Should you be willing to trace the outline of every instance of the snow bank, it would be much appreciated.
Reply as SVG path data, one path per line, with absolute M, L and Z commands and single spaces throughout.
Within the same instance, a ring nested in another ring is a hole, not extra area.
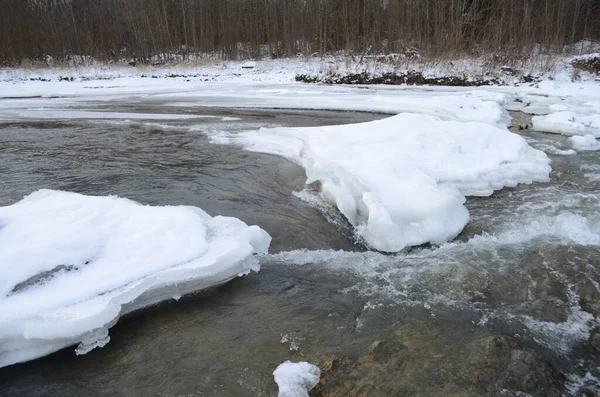
M 572 148 L 578 151 L 595 151 L 600 150 L 600 144 L 593 135 L 586 135 L 584 136 L 574 136 L 567 139 Z
M 591 135 L 595 137 L 600 137 L 600 114 L 579 114 L 572 111 L 561 111 L 542 116 L 535 116 L 532 118 L 533 128 L 540 131 L 557 133 L 567 135 Z
M 314 388 L 318 384 L 320 377 L 320 371 L 318 367 L 306 362 L 292 363 L 291 361 L 287 361 L 277 367 L 273 374 L 279 389 L 278 397 L 309 397 L 308 392 Z
M 219 284 L 259 268 L 253 254 L 267 253 L 271 237 L 257 226 L 248 226 L 237 218 L 211 217 L 199 208 L 182 206 L 170 207 L 144 206 L 130 200 L 114 197 L 96 197 L 41 189 L 12 206 L 0 207 L 0 324 L 0 367 L 37 358 L 78 342 L 77 354 L 84 354 L 94 348 L 103 346 L 109 341 L 108 330 L 125 313 L 174 297 Z
M 463 122 L 422 114 L 403 113 L 383 120 L 351 125 L 303 128 L 273 128 L 235 134 L 221 133 L 211 136 L 212 142 L 239 144 L 250 150 L 283 156 L 303 166 L 307 174 L 307 184 L 319 182 L 323 199 L 333 203 L 355 228 L 357 234 L 370 246 L 380 251 L 395 252 L 407 247 L 428 243 L 442 243 L 456 236 L 470 219 L 464 204 L 466 195 L 487 196 L 506 186 L 549 180 L 550 161 L 544 153 L 530 147 L 523 138 L 497 126 L 481 122 Z

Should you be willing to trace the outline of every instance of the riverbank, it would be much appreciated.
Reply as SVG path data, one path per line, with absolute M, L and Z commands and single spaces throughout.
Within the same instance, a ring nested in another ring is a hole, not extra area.
M 0 82 L 37 81 L 41 82 L 107 80 L 129 77 L 163 79 L 188 79 L 192 81 L 231 81 L 236 80 L 282 82 L 296 81 L 332 84 L 389 84 L 467 86 L 490 85 L 515 85 L 535 83 L 546 80 L 568 81 L 593 80 L 598 78 L 598 52 L 585 55 L 533 55 L 528 58 L 510 58 L 490 55 L 482 57 L 460 58 L 434 58 L 408 57 L 404 54 L 352 56 L 344 55 L 325 55 L 321 56 L 271 59 L 261 59 L 254 61 L 228 61 L 210 58 L 187 61 L 158 62 L 131 66 L 126 61 L 108 62 L 89 60 L 85 62 L 30 62 L 29 66 L 0 68 Z

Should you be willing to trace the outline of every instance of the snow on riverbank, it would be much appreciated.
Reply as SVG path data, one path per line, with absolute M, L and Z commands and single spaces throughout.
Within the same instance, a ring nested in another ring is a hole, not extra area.
M 12 206 L 0 207 L 0 320 L 0 367 L 33 359 L 78 343 L 77 354 L 84 354 L 96 347 L 102 347 L 109 341 L 108 330 L 120 317 L 128 312 L 191 292 L 217 285 L 259 268 L 253 254 L 266 254 L 270 243 L 270 236 L 257 226 L 248 226 L 237 218 L 212 217 L 197 207 L 152 207 L 115 197 L 96 197 L 41 189 Z
M 428 115 L 404 113 L 383 120 L 351 125 L 305 128 L 282 128 L 264 129 L 236 134 L 221 133 L 211 136 L 214 143 L 241 144 L 245 149 L 283 156 L 303 166 L 307 174 L 307 184 L 319 182 L 321 197 L 335 205 L 355 228 L 357 234 L 370 246 L 381 251 L 394 252 L 409 246 L 431 243 L 440 244 L 456 236 L 469 221 L 469 213 L 463 205 L 466 196 L 489 196 L 496 190 L 521 183 L 543 182 L 549 180 L 550 162 L 545 154 L 530 147 L 523 138 L 493 124 L 496 112 L 489 112 L 490 120 L 486 123 L 479 121 L 465 122 Z M 462 107 L 465 119 L 472 110 L 478 120 L 486 118 L 486 106 L 473 108 Z
M 413 68 L 428 76 L 449 76 L 462 69 L 466 78 L 479 78 L 485 65 L 479 60 L 463 60 L 440 65 L 423 63 L 408 64 L 399 69 L 375 60 L 356 63 L 348 58 L 328 57 L 265 60 L 254 62 L 254 68 L 244 68 L 245 62 L 213 62 L 202 64 L 135 68 L 111 65 L 80 68 L 0 69 L 0 121 L 36 117 L 36 113 L 52 111 L 95 101 L 113 101 L 131 99 L 138 101 L 162 101 L 167 106 L 187 107 L 191 113 L 197 107 L 235 107 L 342 110 L 376 112 L 395 114 L 402 112 L 427 112 L 432 101 L 444 104 L 447 96 L 462 95 L 473 98 L 497 102 L 508 110 L 522 111 L 538 117 L 534 118 L 533 125 L 538 130 L 569 135 L 600 135 L 600 81 L 597 75 L 582 71 L 574 78 L 573 58 L 566 57 L 557 61 L 555 70 L 543 72 L 539 69 L 536 81 L 529 83 L 510 83 L 504 86 L 466 87 L 431 86 L 330 86 L 294 82 L 298 74 L 325 73 L 333 67 L 337 73 L 370 71 L 405 72 Z M 536 65 L 522 65 L 523 72 L 536 74 Z M 437 112 L 452 115 L 456 110 L 436 106 Z

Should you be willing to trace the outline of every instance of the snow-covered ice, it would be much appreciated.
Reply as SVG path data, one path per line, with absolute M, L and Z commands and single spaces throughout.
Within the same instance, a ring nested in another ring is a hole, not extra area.
M 243 145 L 244 149 L 283 156 L 303 166 L 307 174 L 306 184 L 319 183 L 322 197 L 335 205 L 355 228 L 357 234 L 370 246 L 380 251 L 395 252 L 407 247 L 428 243 L 442 243 L 456 236 L 470 219 L 464 204 L 466 196 L 489 196 L 496 190 L 521 183 L 543 182 L 549 180 L 550 162 L 546 154 L 529 146 L 523 138 L 495 125 L 478 121 L 464 122 L 422 114 L 402 113 L 387 119 L 352 125 L 300 128 L 268 128 L 236 134 L 220 133 L 211 136 L 212 142 Z
M 204 115 L 180 114 L 169 114 L 122 112 L 95 111 L 73 110 L 41 109 L 25 109 L 13 113 L 13 117 L 20 119 L 24 118 L 35 119 L 103 119 L 150 120 L 177 120 L 200 119 L 209 119 L 218 118 L 228 122 L 227 118 L 223 117 Z M 11 114 L 7 113 L 5 117 L 9 118 Z
M 567 139 L 572 148 L 578 151 L 596 151 L 600 150 L 600 144 L 594 136 L 590 135 L 583 136 L 573 136 Z
M 153 207 L 116 197 L 95 197 L 60 191 L 39 190 L 13 205 L 0 208 L 0 367 L 33 359 L 78 343 L 77 354 L 83 354 L 96 347 L 104 346 L 109 340 L 108 330 L 125 313 L 177 296 L 216 285 L 258 269 L 258 262 L 254 255 L 267 253 L 271 237 L 257 226 L 248 226 L 238 219 L 219 216 L 211 217 L 199 208 L 184 206 Z
M 583 114 L 572 111 L 558 111 L 547 115 L 535 116 L 532 119 L 534 129 L 547 132 L 551 132 L 566 135 L 591 135 L 595 137 L 600 137 L 600 114 Z
M 318 383 L 320 379 L 320 371 L 318 367 L 307 362 L 292 363 L 291 361 L 286 361 L 278 366 L 274 373 L 274 379 L 279 388 L 278 397 L 308 397 L 310 392 Z

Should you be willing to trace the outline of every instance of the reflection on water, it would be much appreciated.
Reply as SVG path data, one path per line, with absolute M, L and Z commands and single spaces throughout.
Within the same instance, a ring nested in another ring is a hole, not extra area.
M 405 326 L 439 342 L 430 344 L 435 358 L 472 340 L 507 335 L 564 374 L 589 375 L 589 387 L 598 375 L 599 350 L 595 350 L 593 333 L 600 314 L 600 193 L 600 157 L 595 153 L 570 156 L 554 156 L 552 182 L 502 190 L 489 198 L 472 198 L 467 203 L 473 219 L 457 241 L 438 248 L 415 248 L 393 256 L 365 251 L 354 243 L 351 231 L 343 223 L 333 226 L 322 214 L 291 194 L 303 188 L 304 170 L 280 158 L 209 144 L 206 138 L 189 127 L 236 131 L 268 125 L 301 126 L 365 121 L 379 116 L 353 113 L 212 110 L 208 113 L 241 119 L 225 121 L 207 119 L 163 122 L 89 121 L 0 125 L 0 205 L 7 205 L 42 187 L 99 195 L 115 194 L 150 204 L 185 204 L 198 206 L 210 213 L 234 216 L 268 230 L 273 237 L 272 254 L 263 259 L 261 272 L 233 281 L 217 289 L 151 308 L 122 319 L 111 331 L 111 343 L 79 358 L 69 348 L 40 360 L 0 369 L 0 394 L 11 396 L 117 395 L 132 396 L 273 396 L 277 393 L 271 376 L 275 366 L 288 359 L 320 363 L 333 356 L 360 357 L 378 339 L 385 339 Z M 557 145 L 564 138 L 532 133 L 527 135 L 533 145 Z M 413 388 L 427 396 L 431 381 L 405 373 Z M 442 337 L 429 329 L 448 330 Z M 150 111 L 140 107 L 127 110 Z

